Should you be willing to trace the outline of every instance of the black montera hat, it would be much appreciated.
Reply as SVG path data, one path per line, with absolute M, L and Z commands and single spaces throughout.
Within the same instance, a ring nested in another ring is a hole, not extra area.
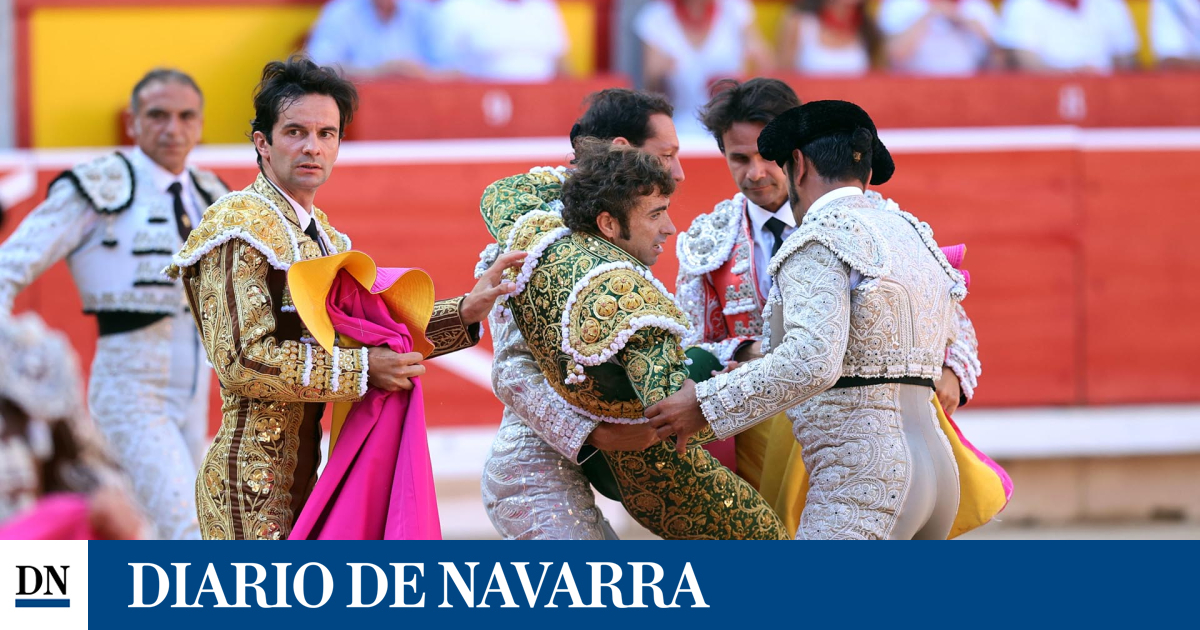
M 858 128 L 867 129 L 873 135 L 871 185 L 879 185 L 888 181 L 894 172 L 895 164 L 887 149 L 879 139 L 875 125 L 867 113 L 859 106 L 846 101 L 835 100 L 811 101 L 791 109 L 777 117 L 765 127 L 758 137 L 758 149 L 763 158 L 771 160 L 782 166 L 790 159 L 793 150 L 800 149 L 818 138 L 841 132 L 853 133 Z

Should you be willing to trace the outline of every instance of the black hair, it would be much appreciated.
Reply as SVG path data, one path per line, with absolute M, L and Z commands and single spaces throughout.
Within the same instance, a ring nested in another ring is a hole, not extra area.
M 650 135 L 649 118 L 655 114 L 673 115 L 673 106 L 663 95 L 622 88 L 609 88 L 589 95 L 586 101 L 587 109 L 570 130 L 570 139 L 574 147 L 578 138 L 589 137 L 610 141 L 618 137 L 623 137 L 636 147 L 643 145 Z
M 700 111 L 700 120 L 717 141 L 719 149 L 724 153 L 723 136 L 736 122 L 758 122 L 766 124 L 788 110 L 801 105 L 800 100 L 793 89 L 781 80 L 769 78 L 755 78 L 742 83 L 729 78 L 714 84 L 712 98 Z
M 659 158 L 632 146 L 614 144 L 609 140 L 583 136 L 576 139 L 576 169 L 563 185 L 561 196 L 563 204 L 562 216 L 566 226 L 575 231 L 598 233 L 597 219 L 601 213 L 607 212 L 618 220 L 622 238 L 629 239 L 628 218 L 637 198 L 656 193 L 666 196 L 673 195 L 676 183 Z
M 200 96 L 201 104 L 203 104 L 203 92 L 191 76 L 177 69 L 169 68 L 155 68 L 146 73 L 135 85 L 131 91 L 130 108 L 134 114 L 138 113 L 140 106 L 140 92 L 150 84 L 160 82 L 175 82 L 191 88 Z
M 351 121 L 358 105 L 358 95 L 355 86 L 332 67 L 318 65 L 304 54 L 294 54 L 285 61 L 271 61 L 264 67 L 261 79 L 254 92 L 255 117 L 251 122 L 251 132 L 263 132 L 269 145 L 273 142 L 272 131 L 281 112 L 298 99 L 308 94 L 318 94 L 332 97 L 339 108 L 339 140 L 344 136 L 346 127 Z M 258 158 L 261 167 L 261 154 Z
M 861 127 L 852 132 L 839 132 L 817 138 L 806 144 L 800 149 L 802 156 L 810 161 L 819 176 L 830 182 L 835 182 L 855 179 L 866 185 L 871 175 L 874 135 L 870 130 Z

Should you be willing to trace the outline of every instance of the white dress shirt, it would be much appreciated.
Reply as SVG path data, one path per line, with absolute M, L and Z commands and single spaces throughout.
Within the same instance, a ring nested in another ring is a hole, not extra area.
M 1003 47 L 1033 53 L 1047 66 L 1056 70 L 1075 71 L 1091 68 L 1106 72 L 1112 71 L 1114 58 L 1134 55 L 1139 50 L 1139 36 L 1129 10 L 1122 0 L 1081 0 L 1077 9 L 1055 0 L 1009 0 L 1003 7 L 996 37 L 997 44 Z
M 988 53 L 988 42 L 971 29 L 957 25 L 944 15 L 932 15 L 924 36 L 910 58 L 900 63 L 896 70 L 919 75 L 954 76 L 968 76 L 978 71 L 986 60 Z M 880 29 L 886 37 L 893 38 L 906 32 L 931 11 L 931 0 L 884 0 L 879 8 L 878 21 Z M 978 23 L 990 37 L 994 32 L 998 17 L 995 9 L 989 0 L 961 0 L 954 5 L 959 18 Z
M 784 239 L 791 235 L 797 227 L 795 218 L 790 207 L 790 203 L 785 202 L 774 214 L 746 199 L 747 213 L 751 222 L 753 241 L 754 266 L 758 288 L 761 296 L 765 298 L 768 294 L 772 283 L 768 267 L 775 244 L 775 236 L 766 226 L 768 219 L 774 217 L 784 222 L 786 226 L 783 232 Z
M 1151 0 L 1150 9 L 1150 29 L 1149 38 L 1156 57 L 1160 61 L 1167 58 L 1200 60 L 1200 0 Z

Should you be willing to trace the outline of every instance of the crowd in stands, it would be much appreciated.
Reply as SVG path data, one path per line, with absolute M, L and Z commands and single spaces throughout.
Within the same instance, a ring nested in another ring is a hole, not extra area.
M 568 41 L 559 6 L 555 0 L 332 0 L 324 6 L 310 34 L 306 52 L 318 63 L 338 65 L 351 77 L 394 76 L 431 79 L 471 79 L 512 82 L 535 82 L 551 80 L 562 73 Z
M 623 68 L 642 87 L 670 94 L 678 111 L 691 111 L 707 100 L 710 83 L 721 78 L 745 74 L 784 73 L 853 77 L 876 71 L 927 76 L 963 76 L 992 71 L 1106 73 L 1138 67 L 1142 40 L 1126 0 L 797 0 L 778 21 L 773 46 L 764 35 L 773 29 L 756 18 L 756 3 L 749 0 L 613 0 L 612 11 L 633 17 L 617 21 L 612 46 L 631 46 L 635 67 Z M 310 35 L 308 51 L 319 64 L 339 64 L 351 75 L 522 82 L 546 81 L 565 74 L 569 39 L 557 0 L 333 0 L 324 7 Z M 1200 69 L 1200 0 L 1149 0 L 1148 46 L 1158 67 Z

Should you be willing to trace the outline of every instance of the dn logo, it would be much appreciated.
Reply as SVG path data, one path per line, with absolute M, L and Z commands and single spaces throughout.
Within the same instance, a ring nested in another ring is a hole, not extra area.
M 18 590 L 16 594 L 15 606 L 19 608 L 26 607 L 70 607 L 70 601 L 67 597 L 67 573 L 69 566 L 44 566 L 40 567 L 22 565 L 18 565 Z

